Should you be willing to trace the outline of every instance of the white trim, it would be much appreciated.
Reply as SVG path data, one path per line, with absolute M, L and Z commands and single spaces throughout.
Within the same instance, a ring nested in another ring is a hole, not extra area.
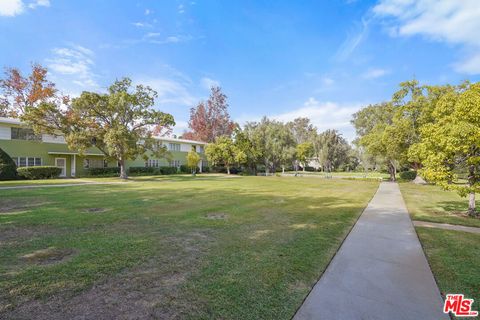
M 61 157 L 57 158 L 56 156 L 55 161 L 55 166 L 58 167 L 60 167 L 57 164 L 57 160 L 63 159 L 64 161 L 64 165 L 62 172 L 63 170 L 63 176 L 61 172 L 60 177 L 66 177 L 67 167 L 67 159 L 65 158 L 59 158 Z
M 76 156 L 74 153 L 71 165 L 71 177 L 75 177 L 76 175 Z
M 80 155 L 80 153 L 76 152 L 48 152 L 48 154 L 57 155 Z M 82 155 L 89 156 L 100 156 L 105 157 L 105 155 L 104 154 L 92 153 L 85 153 Z
M 167 137 L 157 136 L 152 137 L 154 138 L 161 141 L 173 142 L 177 142 L 190 143 L 200 145 L 204 145 L 208 144 L 206 142 L 190 140 L 186 139 L 182 139 Z M 14 124 L 22 126 L 26 126 L 26 124 L 17 119 L 13 118 L 10 118 L 0 117 L 0 123 Z

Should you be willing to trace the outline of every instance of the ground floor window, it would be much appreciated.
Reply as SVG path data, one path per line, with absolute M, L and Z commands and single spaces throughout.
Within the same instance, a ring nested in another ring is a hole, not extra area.
M 42 164 L 42 159 L 39 157 L 12 157 L 13 160 L 17 166 L 18 167 L 24 167 L 41 166 Z
M 180 167 L 180 160 L 173 160 L 170 162 L 170 166 L 173 167 Z
M 107 160 L 101 159 L 99 159 L 85 158 L 83 164 L 85 169 L 94 168 L 105 168 L 109 165 L 108 164 Z
M 149 159 L 145 162 L 145 166 L 148 167 L 159 167 L 160 163 L 161 162 L 157 159 Z

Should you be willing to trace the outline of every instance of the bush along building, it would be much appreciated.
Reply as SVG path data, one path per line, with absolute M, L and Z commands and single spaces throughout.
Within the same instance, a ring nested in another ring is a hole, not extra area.
M 55 166 L 61 168 L 61 177 L 76 177 L 88 175 L 94 172 L 106 172 L 110 169 L 113 173 L 118 166 L 116 161 L 108 160 L 98 148 L 91 148 L 82 154 L 75 150 L 70 150 L 62 136 L 56 136 L 45 134 L 37 135 L 29 128 L 17 119 L 0 117 L 0 147 L 11 157 L 18 167 L 47 166 Z M 128 160 L 126 165 L 128 170 L 140 173 L 150 171 L 142 168 L 155 168 L 170 167 L 178 170 L 187 164 L 187 155 L 192 149 L 200 155 L 201 159 L 198 165 L 200 172 L 208 166 L 204 151 L 206 143 L 197 141 L 163 137 L 157 137 L 169 151 L 170 159 L 163 158 L 161 159 L 151 156 L 145 161 L 142 156 L 134 160 Z

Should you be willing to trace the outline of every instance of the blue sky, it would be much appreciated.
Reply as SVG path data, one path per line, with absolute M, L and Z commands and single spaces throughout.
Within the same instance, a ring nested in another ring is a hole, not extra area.
M 50 77 L 63 92 L 74 96 L 85 90 L 103 91 L 115 78 L 128 76 L 138 83 L 148 84 L 160 93 L 156 108 L 173 114 L 177 122 L 176 133 L 181 133 L 186 127 L 190 107 L 208 96 L 211 84 L 219 84 L 229 96 L 231 118 L 240 122 L 259 119 L 263 115 L 287 121 L 299 116 L 308 116 L 319 129 L 337 128 L 350 140 L 355 136 L 349 122 L 351 114 L 363 105 L 388 99 L 401 81 L 414 78 L 429 84 L 457 83 L 463 80 L 479 81 L 480 75 L 480 3 L 476 0 L 458 0 L 300 1 L 214 1 L 200 0 L 142 1 L 86 0 L 82 1 L 38 0 L 0 0 L 0 63 L 2 67 L 15 66 L 27 71 L 31 62 L 39 62 L 49 68 Z

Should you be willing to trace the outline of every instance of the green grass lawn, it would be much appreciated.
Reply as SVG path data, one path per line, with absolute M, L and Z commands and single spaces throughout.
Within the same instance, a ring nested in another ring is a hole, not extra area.
M 0 190 L 0 318 L 25 318 L 42 316 L 49 319 L 60 319 L 88 311 L 92 318 L 123 318 L 260 319 L 290 319 L 323 271 L 351 227 L 376 190 L 378 182 L 309 179 L 297 177 L 236 177 L 201 175 L 195 178 L 188 176 L 137 177 L 128 183 L 20 190 Z
M 480 310 L 480 267 L 480 235 L 459 231 L 453 231 L 420 227 L 416 227 L 416 229 L 442 294 L 453 293 L 463 293 L 469 298 L 475 299 L 474 310 Z M 452 191 L 445 191 L 438 187 L 429 185 L 416 185 L 412 183 L 401 183 L 400 187 L 408 209 L 413 219 L 434 222 L 480 227 L 480 219 L 471 218 L 462 214 L 468 207 L 467 199 L 462 198 Z
M 480 265 L 480 234 L 475 234 L 463 232 L 419 227 L 416 228 L 433 272 L 439 285 L 442 295 L 449 293 L 463 293 L 466 297 L 475 299 L 473 310 L 480 310 L 480 271 L 478 266 Z
M 445 223 L 463 225 L 467 226 L 480 227 L 480 219 L 476 219 L 469 217 L 465 214 L 468 208 L 468 199 L 460 197 L 455 191 L 446 191 L 437 186 L 429 185 L 417 185 L 409 182 L 399 184 L 401 191 L 413 220 L 418 220 L 441 223 Z M 480 207 L 480 198 L 477 202 L 477 206 Z

